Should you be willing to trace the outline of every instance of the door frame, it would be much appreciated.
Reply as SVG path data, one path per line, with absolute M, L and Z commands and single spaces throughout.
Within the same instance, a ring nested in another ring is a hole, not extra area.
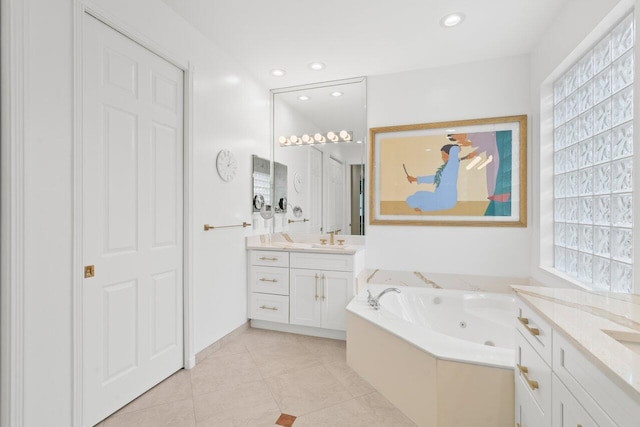
M 25 1 L 11 0 L 0 0 L 1 35 L 0 40 L 1 110 L 0 159 L 1 163 L 0 220 L 0 232 L 3 236 L 0 249 L 0 378 L 0 425 L 4 427 L 22 427 L 24 420 L 24 279 L 26 269 L 24 258 L 25 246 L 24 242 L 25 230 L 24 212 L 25 194 L 24 186 L 25 178 L 25 111 L 26 107 L 24 75 L 27 25 L 25 18 L 27 5 Z
M 86 4 L 80 0 L 75 5 L 73 21 L 74 76 L 73 147 L 73 252 L 72 269 L 73 273 L 72 296 L 73 357 L 72 366 L 73 377 L 72 382 L 72 415 L 73 427 L 82 427 L 83 389 L 83 373 L 82 369 L 83 337 L 82 321 L 83 315 L 83 230 L 82 226 L 83 210 L 83 171 L 82 167 L 83 91 L 82 85 L 84 20 L 86 13 L 180 69 L 184 72 L 183 87 L 183 259 L 183 364 L 185 369 L 192 369 L 195 365 L 193 322 L 193 286 L 192 282 L 193 252 L 192 208 L 193 204 L 193 174 L 191 166 L 193 162 L 193 80 L 194 67 L 190 62 L 176 59 L 173 55 L 127 26 L 117 18 Z

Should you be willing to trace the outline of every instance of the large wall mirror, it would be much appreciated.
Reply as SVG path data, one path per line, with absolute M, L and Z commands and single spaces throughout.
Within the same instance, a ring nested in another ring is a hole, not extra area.
M 273 161 L 287 166 L 287 193 L 289 205 L 302 208 L 302 218 L 287 217 L 292 211 L 285 212 L 276 218 L 274 231 L 286 230 L 311 233 L 326 233 L 339 230 L 339 234 L 364 235 L 364 184 L 367 134 L 366 117 L 366 78 L 356 78 L 273 90 Z

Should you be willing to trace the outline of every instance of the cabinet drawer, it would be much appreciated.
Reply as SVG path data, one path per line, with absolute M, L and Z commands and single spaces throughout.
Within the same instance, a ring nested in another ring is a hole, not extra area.
M 526 339 L 544 360 L 547 364 L 551 365 L 552 347 L 552 327 L 535 312 L 518 299 L 517 302 L 517 311 L 516 328 Z
M 291 260 L 291 268 L 311 269 L 322 270 L 345 271 L 353 271 L 353 256 L 351 255 L 312 253 L 293 252 L 290 254 Z
M 599 427 L 597 423 L 592 419 L 583 407 L 568 390 L 554 373 L 552 379 L 553 394 L 554 394 L 552 413 L 552 427 Z
M 516 407 L 515 409 L 516 427 L 544 427 L 550 425 L 545 423 L 545 415 L 537 405 L 527 390 L 527 386 L 520 381 L 516 379 L 515 386 L 515 397 Z
M 572 344 L 561 334 L 554 330 L 553 339 L 554 343 L 553 362 L 553 368 L 554 372 L 572 394 L 584 407 L 597 424 L 602 427 L 617 426 L 637 426 L 640 418 L 640 404 L 632 399 L 616 385 L 598 368 L 592 363 Z
M 542 415 L 543 422 L 541 425 L 550 425 L 551 419 L 551 369 L 532 347 L 519 331 L 516 335 L 516 365 L 514 373 L 516 384 L 520 384 L 524 388 L 523 397 L 524 401 L 526 396 L 535 403 Z
M 250 260 L 251 265 L 269 266 L 282 267 L 289 267 L 289 252 L 272 251 L 268 251 L 254 250 L 251 251 Z
M 255 293 L 250 293 L 250 317 L 253 319 L 263 320 L 282 323 L 289 323 L 289 296 Z
M 289 269 L 280 267 L 258 266 L 251 266 L 250 271 L 250 292 L 268 293 L 270 294 L 289 295 Z

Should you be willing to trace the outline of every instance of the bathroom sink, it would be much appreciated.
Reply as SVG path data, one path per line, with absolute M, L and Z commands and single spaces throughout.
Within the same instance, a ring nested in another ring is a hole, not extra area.
M 607 330 L 603 330 L 604 334 L 605 333 L 635 353 L 640 354 L 640 333 L 636 332 L 628 332 Z
M 311 244 L 312 249 L 313 248 L 321 249 L 334 250 L 338 250 L 351 249 L 351 246 L 347 245 L 334 245 L 324 244 L 326 245 L 320 244 Z
M 280 248 L 293 249 L 308 249 L 312 246 L 308 243 L 283 242 L 272 242 L 271 245 L 272 246 Z

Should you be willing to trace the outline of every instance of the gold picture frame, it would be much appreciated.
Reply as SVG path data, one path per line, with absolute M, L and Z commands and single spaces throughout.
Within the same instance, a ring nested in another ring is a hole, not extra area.
M 369 150 L 370 211 L 369 223 L 373 225 L 449 226 L 527 227 L 527 115 L 371 128 Z

